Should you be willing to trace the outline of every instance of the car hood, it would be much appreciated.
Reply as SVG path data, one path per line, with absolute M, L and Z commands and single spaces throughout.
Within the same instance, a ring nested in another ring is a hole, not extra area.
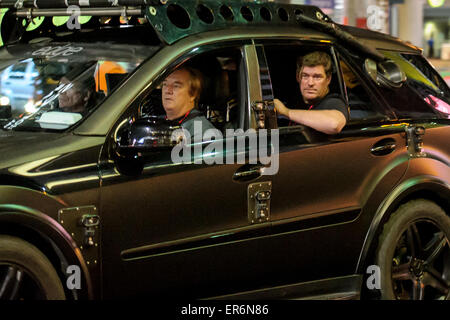
M 8 131 L 0 131 L 0 169 L 3 169 L 29 162 L 58 156 L 81 149 L 90 147 L 104 143 L 104 137 L 88 137 L 78 136 L 71 133 L 28 132 Z

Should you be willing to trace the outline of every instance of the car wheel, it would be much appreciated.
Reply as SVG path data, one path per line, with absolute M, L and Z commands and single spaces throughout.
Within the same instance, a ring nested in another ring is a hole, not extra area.
M 439 299 L 449 299 L 450 271 L 450 254 L 449 250 L 450 228 L 450 218 L 438 205 L 428 200 L 421 199 L 411 201 L 403 205 L 393 214 L 385 225 L 379 239 L 379 243 L 376 255 L 376 263 L 380 268 L 380 283 L 381 299 L 404 299 L 408 300 Z
M 37 300 L 61 300 L 65 299 L 65 295 L 63 287 L 56 271 L 45 255 L 33 245 L 21 239 L 15 237 L 2 235 L 0 238 L 0 300 L 26 300 L 30 299 Z

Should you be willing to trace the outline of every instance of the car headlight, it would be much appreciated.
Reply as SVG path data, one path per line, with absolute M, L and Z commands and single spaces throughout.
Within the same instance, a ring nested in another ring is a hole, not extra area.
M 37 111 L 37 109 L 35 105 L 33 100 L 29 100 L 25 105 L 24 107 L 25 111 L 25 112 L 29 113 L 33 113 Z
M 5 106 L 10 105 L 10 99 L 6 96 L 1 96 L 0 99 L 0 106 Z

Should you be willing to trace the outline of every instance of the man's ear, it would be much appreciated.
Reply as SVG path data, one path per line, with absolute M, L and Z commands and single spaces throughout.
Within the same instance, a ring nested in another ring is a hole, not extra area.
M 327 75 L 327 85 L 329 85 L 331 81 L 332 77 L 331 73 L 328 77 Z
M 197 96 L 195 93 L 194 95 L 190 95 L 189 101 L 190 100 L 191 102 L 195 102 L 197 100 Z

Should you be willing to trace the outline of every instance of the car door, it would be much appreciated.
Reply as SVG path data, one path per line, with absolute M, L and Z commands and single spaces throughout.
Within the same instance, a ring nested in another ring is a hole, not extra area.
M 251 289 L 266 270 L 263 259 L 265 255 L 261 241 L 270 231 L 270 221 L 252 222 L 248 212 L 247 196 L 249 185 L 256 182 L 266 184 L 270 179 L 255 173 L 248 161 L 243 163 L 173 163 L 170 150 L 161 152 L 145 160 L 142 172 L 135 174 L 125 174 L 111 150 L 116 140 L 111 138 L 101 157 L 100 166 L 102 180 L 101 203 L 103 234 L 102 254 L 103 258 L 103 297 L 152 295 L 159 297 L 166 295 L 175 296 L 213 296 Z M 257 79 L 255 67 L 250 64 L 255 53 L 253 45 L 235 45 L 233 49 L 239 51 L 240 57 L 235 70 L 239 79 L 237 86 L 238 118 L 228 124 L 233 128 L 248 129 L 250 106 L 250 100 L 258 100 L 252 95 L 261 95 L 260 85 L 251 79 Z M 182 62 L 200 61 L 207 73 L 209 57 L 201 54 L 209 52 L 207 48 L 192 48 L 187 55 L 180 58 Z M 156 84 L 150 91 L 157 89 Z M 116 126 L 111 132 L 118 131 Z M 227 140 L 236 140 L 235 136 Z
M 280 148 L 279 153 L 279 172 L 271 178 L 273 182 L 271 219 L 274 238 L 270 245 L 272 250 L 271 259 L 277 262 L 273 271 L 281 276 L 285 282 L 299 282 L 348 275 L 355 272 L 359 252 L 364 241 L 367 225 L 371 218 L 367 205 L 376 197 L 382 197 L 395 185 L 407 168 L 406 142 L 402 134 L 404 128 L 388 122 L 394 116 L 381 105 L 377 96 L 357 73 L 353 71 L 360 84 L 365 95 L 365 104 L 351 106 L 351 118 L 341 133 L 334 135 L 326 135 L 299 125 L 285 125 L 284 119 L 279 119 Z M 338 56 L 335 49 L 328 44 L 296 41 L 286 42 L 272 42 L 265 42 L 265 53 L 269 66 L 270 75 L 275 97 L 289 104 L 300 98 L 298 85 L 295 74 L 297 57 L 316 50 L 326 51 L 332 58 L 334 71 L 330 89 L 345 97 Z M 362 115 L 362 111 L 367 111 L 367 115 Z

